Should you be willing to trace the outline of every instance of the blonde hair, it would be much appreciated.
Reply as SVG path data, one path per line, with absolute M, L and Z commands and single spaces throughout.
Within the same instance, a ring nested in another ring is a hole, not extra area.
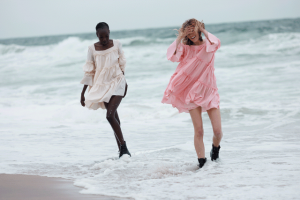
M 194 23 L 195 23 L 195 32 L 196 30 L 199 34 L 199 39 L 202 43 L 203 39 L 201 35 L 202 32 L 200 30 L 201 25 L 204 29 L 205 27 L 204 23 L 199 21 L 194 18 L 191 19 L 187 20 L 183 23 L 181 28 L 178 31 L 177 29 L 178 33 L 177 36 L 178 38 L 182 38 L 183 36 L 182 43 L 185 45 L 192 45 L 194 44 L 187 36 L 183 37 L 185 34 L 185 30 L 186 28 Z

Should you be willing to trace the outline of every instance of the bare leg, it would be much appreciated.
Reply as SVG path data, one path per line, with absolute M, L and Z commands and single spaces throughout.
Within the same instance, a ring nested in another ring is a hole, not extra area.
M 117 109 L 122 100 L 122 96 L 112 96 L 109 102 L 110 103 L 105 103 L 105 104 L 107 111 L 107 115 L 106 117 L 110 124 L 115 134 L 115 137 L 120 151 L 120 145 L 124 144 L 123 134 L 122 133 L 120 125 L 120 121 L 117 113 Z
M 220 109 L 215 108 L 211 108 L 213 109 L 207 110 L 207 112 L 210 118 L 213 130 L 214 135 L 213 136 L 213 144 L 216 148 L 217 147 L 220 145 L 220 141 L 221 141 L 223 135 L 222 131 L 221 122 L 221 118 Z
M 121 145 L 119 140 L 115 132 L 114 131 L 114 135 L 118 146 L 119 152 L 120 150 L 120 145 Z M 119 124 L 119 126 L 120 124 L 121 126 L 120 121 L 117 111 L 115 113 L 115 118 Z M 108 109 L 107 106 L 108 108 L 108 103 L 104 102 L 106 109 Z
M 118 121 L 119 125 L 121 125 L 120 120 L 116 109 L 115 116 L 116 120 Z
M 115 115 L 115 117 L 119 124 L 120 127 L 121 125 L 120 120 L 118 114 L 116 110 Z M 119 150 L 120 152 L 120 147 L 121 145 L 119 141 L 118 140 L 116 133 L 114 133 L 115 138 L 118 145 Z
M 189 112 L 191 116 L 194 128 L 194 144 L 195 148 L 198 158 L 205 158 L 205 149 L 203 141 L 204 129 L 203 131 L 202 113 L 202 109 L 201 107 L 197 107 L 197 108 L 190 110 Z

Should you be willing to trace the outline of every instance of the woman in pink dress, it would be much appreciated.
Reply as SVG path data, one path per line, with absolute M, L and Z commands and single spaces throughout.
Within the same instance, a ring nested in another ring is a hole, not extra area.
M 164 93 L 162 103 L 172 104 L 172 106 L 177 108 L 181 112 L 189 112 L 194 126 L 194 145 L 198 158 L 199 166 L 201 169 L 206 162 L 203 138 L 204 130 L 203 132 L 202 112 L 207 112 L 212 124 L 214 134 L 213 139 L 212 149 L 210 153 L 211 161 L 219 159 L 220 142 L 222 137 L 221 118 L 219 106 L 220 100 L 216 83 L 216 79 L 214 73 L 214 63 L 215 53 L 220 47 L 220 40 L 216 37 L 205 30 L 204 24 L 195 19 L 190 19 L 185 22 L 179 30 L 179 34 L 177 38 L 170 46 L 167 51 L 167 59 L 173 62 L 179 62 L 174 74 L 172 75 L 169 83 Z M 201 33 L 205 35 L 205 40 L 202 39 Z

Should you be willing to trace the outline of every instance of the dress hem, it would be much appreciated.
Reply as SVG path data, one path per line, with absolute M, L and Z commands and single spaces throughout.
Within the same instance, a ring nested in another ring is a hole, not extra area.
M 202 104 L 197 103 L 195 102 L 191 102 L 188 104 L 181 103 L 184 104 L 182 105 L 189 107 L 187 108 L 180 108 L 182 107 L 177 104 L 179 103 L 174 103 L 174 100 L 172 100 L 172 97 L 176 99 L 176 101 L 180 101 L 175 95 L 169 94 L 168 97 L 164 96 L 161 102 L 161 103 L 166 104 L 171 104 L 172 106 L 173 107 L 178 109 L 179 113 L 186 112 L 184 113 L 189 113 L 189 109 L 190 110 L 194 109 L 198 107 L 202 107 L 202 112 L 205 112 L 213 108 L 217 108 L 218 109 L 220 108 L 220 104 L 219 95 L 218 96 L 213 98 L 208 104 L 214 103 L 216 100 L 215 98 L 217 98 L 217 101 L 219 103 L 216 103 L 218 105 L 213 105 L 205 106 Z M 187 106 L 190 105 L 190 107 Z

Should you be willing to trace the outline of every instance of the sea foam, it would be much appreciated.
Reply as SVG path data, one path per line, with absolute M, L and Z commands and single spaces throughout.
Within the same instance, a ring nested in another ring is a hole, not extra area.
M 76 186 L 83 187 L 81 193 L 99 194 L 140 199 L 259 199 L 293 199 L 299 196 L 299 153 L 300 92 L 298 88 L 300 84 L 300 62 L 299 58 L 300 46 L 300 36 L 299 19 L 211 25 L 207 25 L 207 30 L 219 37 L 222 44 L 216 55 L 215 72 L 221 100 L 220 104 L 224 137 L 221 144 L 220 160 L 214 163 L 209 160 L 212 136 L 211 124 L 207 114 L 203 112 L 204 140 L 208 162 L 202 169 L 198 169 L 196 154 L 193 145 L 193 126 L 188 113 L 178 114 L 177 110 L 170 105 L 161 104 L 163 93 L 171 76 L 175 71 L 177 64 L 166 60 L 166 49 L 175 39 L 175 33 L 172 28 L 112 32 L 111 37 L 121 41 L 127 59 L 126 76 L 129 91 L 118 109 L 125 140 L 133 157 L 118 159 L 118 150 L 112 130 L 105 117 L 106 110 L 92 111 L 80 106 L 80 94 L 83 86 L 79 84 L 83 74 L 82 67 L 85 62 L 88 46 L 97 41 L 94 34 L 87 34 L 4 40 L 0 40 L 0 130 L 1 136 L 0 173 L 30 174 L 73 179 Z

